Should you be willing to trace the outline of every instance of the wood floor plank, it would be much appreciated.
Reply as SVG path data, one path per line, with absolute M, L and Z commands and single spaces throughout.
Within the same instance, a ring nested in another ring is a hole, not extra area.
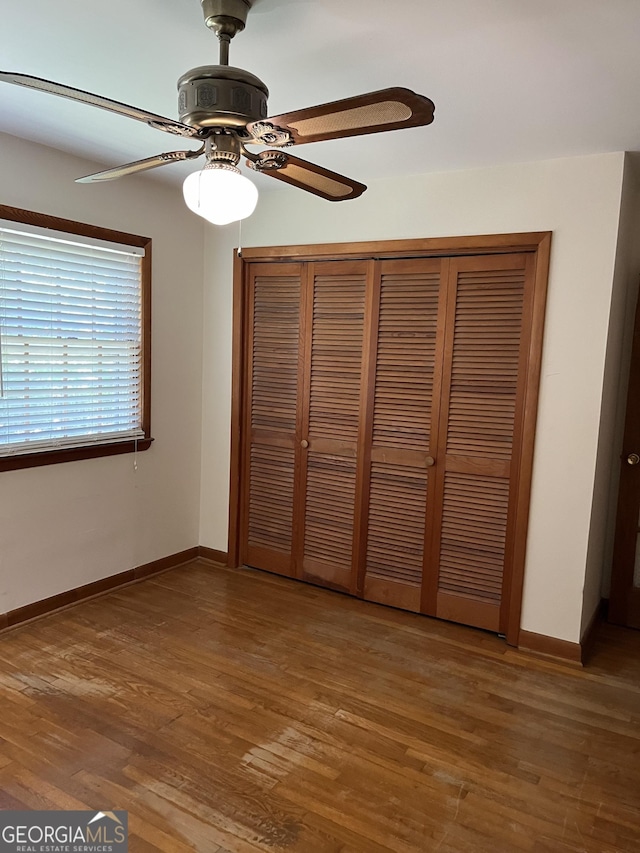
M 0 634 L 0 808 L 128 809 L 131 853 L 200 851 L 204 853 L 533 853 L 627 853 L 640 849 L 640 633 L 604 625 L 587 668 L 570 667 L 512 650 L 494 635 L 379 606 L 248 569 L 233 571 L 198 561 Z

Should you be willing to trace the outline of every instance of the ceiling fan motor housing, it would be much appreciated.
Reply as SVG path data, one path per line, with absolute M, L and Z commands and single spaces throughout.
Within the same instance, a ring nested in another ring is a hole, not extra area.
M 265 84 L 254 75 L 242 69 L 224 65 L 194 67 L 178 80 L 178 109 L 181 122 L 195 128 L 207 128 L 226 127 L 243 128 L 247 123 L 267 118 L 267 104 L 269 93 Z
M 203 11 L 206 25 L 218 35 L 225 35 L 233 38 L 237 32 L 242 31 L 246 24 L 247 15 L 255 0 L 200 0 Z

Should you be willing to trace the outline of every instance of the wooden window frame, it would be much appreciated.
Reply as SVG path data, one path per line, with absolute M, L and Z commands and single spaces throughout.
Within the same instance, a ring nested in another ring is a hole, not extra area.
M 542 355 L 543 334 L 552 231 L 366 242 L 242 248 L 241 256 L 234 252 L 231 445 L 230 460 L 230 497 L 228 539 L 228 567 L 239 567 L 241 495 L 243 448 L 246 440 L 243 401 L 244 354 L 246 350 L 247 324 L 246 286 L 249 264 L 259 262 L 289 262 L 356 259 L 419 258 L 509 253 L 526 253 L 534 255 L 535 278 L 525 367 L 526 381 L 521 430 L 522 442 L 516 479 L 515 517 L 513 542 L 509 543 L 510 586 L 506 588 L 503 603 L 509 614 L 505 640 L 515 647 L 519 641 L 535 434 Z
M 151 255 L 152 242 L 149 238 L 69 220 L 10 206 L 0 205 L 0 219 L 12 221 L 84 237 L 128 245 L 144 249 L 141 267 L 142 315 L 141 321 L 142 341 L 142 426 L 144 438 L 130 439 L 102 444 L 93 444 L 57 450 L 38 451 L 0 458 L 0 472 L 108 456 L 147 450 L 152 445 L 151 428 L 151 275 L 152 264 Z

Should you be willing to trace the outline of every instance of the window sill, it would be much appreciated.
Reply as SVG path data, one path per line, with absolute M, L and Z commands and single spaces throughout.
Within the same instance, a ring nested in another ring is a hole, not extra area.
M 137 441 L 129 440 L 100 445 L 95 445 L 11 456 L 0 457 L 0 471 L 15 470 L 59 463 L 76 461 L 135 452 L 141 452 L 150 448 L 153 441 L 153 438 L 144 438 Z

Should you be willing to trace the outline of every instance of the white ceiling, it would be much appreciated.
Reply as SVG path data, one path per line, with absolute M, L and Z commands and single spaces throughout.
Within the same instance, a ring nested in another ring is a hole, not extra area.
M 231 44 L 231 63 L 257 74 L 270 88 L 269 112 L 275 114 L 391 86 L 405 86 L 430 97 L 436 103 L 436 117 L 432 126 L 297 147 L 296 154 L 364 182 L 380 177 L 621 150 L 640 150 L 640 0 L 332 0 L 257 0 L 244 31 Z M 171 117 L 177 117 L 176 80 L 193 66 L 217 63 L 217 40 L 204 25 L 199 0 L 2 0 L 0 31 L 0 64 L 3 70 L 26 73 L 90 91 Z M 176 148 L 198 146 L 102 110 L 1 83 L 0 88 L 0 130 L 113 166 Z M 147 173 L 161 179 L 180 181 L 197 167 L 193 163 L 172 165 Z M 261 188 L 282 184 L 260 176 Z

